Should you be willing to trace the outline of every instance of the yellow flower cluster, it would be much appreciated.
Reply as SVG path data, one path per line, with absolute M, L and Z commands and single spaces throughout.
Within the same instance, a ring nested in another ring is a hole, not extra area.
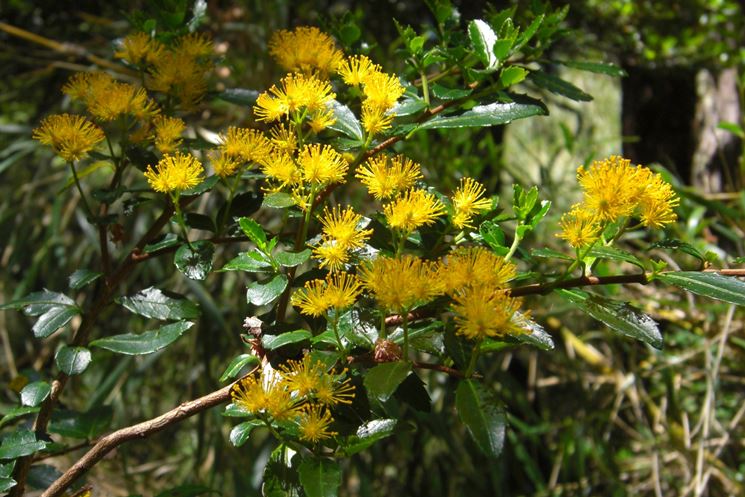
M 405 312 L 417 305 L 424 304 L 443 292 L 442 282 L 438 275 L 438 263 L 427 261 L 412 255 L 404 255 L 394 258 L 380 256 L 362 266 L 360 273 L 360 278 L 365 289 L 373 293 L 379 305 L 387 312 Z
M 336 272 L 328 275 L 325 280 L 318 279 L 307 282 L 304 287 L 295 292 L 292 298 L 292 304 L 300 309 L 301 314 L 318 317 L 325 315 L 327 311 L 332 309 L 338 312 L 353 305 L 362 290 L 360 282 L 356 276 L 343 272 Z
M 447 294 L 454 295 L 466 288 L 480 286 L 496 290 L 506 288 L 508 282 L 516 276 L 516 269 L 515 265 L 485 248 L 481 247 L 473 247 L 471 248 L 458 248 L 447 255 L 440 267 L 438 274 Z
M 154 131 L 153 139 L 156 147 L 162 154 L 173 153 L 182 144 L 181 134 L 186 128 L 184 121 L 179 118 L 170 117 L 162 115 L 158 115 L 153 119 Z
M 220 136 L 221 142 L 219 149 L 219 153 L 213 152 L 211 159 L 216 174 L 221 177 L 226 177 L 235 174 L 242 164 L 249 163 L 263 164 L 270 159 L 274 148 L 271 142 L 264 134 L 257 130 L 247 128 L 229 127 L 226 134 Z
M 279 86 L 274 85 L 267 91 L 262 93 L 258 96 L 254 110 L 258 120 L 262 121 L 271 122 L 287 118 L 294 120 L 302 120 L 307 116 L 310 120 L 310 125 L 314 132 L 318 133 L 335 122 L 333 111 L 327 105 L 336 97 L 329 82 L 320 79 L 313 75 L 306 75 L 299 73 L 291 73 L 282 79 Z
M 33 130 L 32 136 L 41 143 L 50 146 L 58 156 L 69 162 L 73 162 L 82 159 L 92 150 L 94 146 L 105 138 L 103 131 L 97 126 L 82 116 L 66 114 L 51 115 L 43 119 L 39 126 Z
M 331 371 L 321 362 L 312 359 L 307 353 L 300 361 L 289 361 L 276 370 L 266 365 L 259 375 L 251 375 L 237 382 L 231 392 L 232 403 L 268 423 L 276 421 L 292 423 L 297 427 L 298 439 L 315 444 L 338 434 L 330 430 L 333 419 L 330 409 L 341 404 L 349 404 L 354 400 L 355 389 L 348 378 L 344 378 L 347 370 L 337 373 Z
M 419 164 L 414 162 L 402 155 L 392 157 L 381 155 L 367 160 L 365 164 L 357 170 L 356 177 L 367 187 L 369 194 L 379 200 L 393 197 L 413 187 L 417 181 L 423 178 Z
M 435 222 L 437 218 L 445 213 L 445 207 L 437 198 L 434 194 L 418 189 L 410 189 L 392 201 L 383 208 L 386 219 L 390 227 L 405 234 L 409 233 L 423 226 L 429 225 Z
M 66 94 L 73 99 L 84 103 L 89 114 L 100 121 L 109 121 L 114 120 L 124 115 L 131 115 L 141 120 L 148 120 L 160 112 L 157 105 L 147 94 L 143 88 L 126 83 L 122 83 L 115 80 L 107 73 L 78 73 L 72 76 L 62 90 Z
M 126 37 L 122 40 L 120 48 L 114 53 L 115 57 L 124 60 L 130 64 L 136 66 L 144 66 L 155 63 L 158 59 L 165 48 L 160 42 L 152 38 L 145 33 L 140 32 L 131 34 Z
M 182 191 L 195 186 L 199 184 L 202 180 L 203 168 L 201 164 L 193 155 L 177 153 L 173 155 L 166 155 L 157 163 L 155 171 L 149 164 L 144 175 L 153 190 L 164 193 L 173 194 L 178 194 Z
M 583 201 L 575 205 L 570 212 L 564 215 L 560 223 L 562 230 L 557 236 L 567 240 L 574 248 L 590 245 L 599 238 L 605 226 L 622 218 L 638 216 L 643 226 L 658 228 L 677 220 L 673 208 L 679 204 L 679 199 L 670 185 L 663 180 L 661 176 L 642 166 L 631 166 L 630 161 L 619 156 L 612 156 L 601 161 L 594 161 L 588 169 L 582 166 L 578 169 L 577 177 L 583 192 Z
M 319 267 L 335 271 L 341 270 L 349 261 L 351 252 L 362 247 L 371 234 L 372 230 L 359 229 L 362 222 L 362 216 L 355 213 L 351 207 L 343 209 L 337 205 L 333 210 L 326 208 L 321 218 L 322 230 L 322 241 L 313 251 L 315 257 L 321 260 Z
M 485 212 L 491 209 L 492 205 L 492 201 L 487 198 L 482 198 L 485 192 L 484 186 L 471 178 L 462 178 L 459 186 L 453 194 L 452 201 L 454 212 L 452 222 L 455 227 L 461 229 L 465 227 L 474 227 L 471 223 L 474 215 Z
M 343 53 L 337 49 L 333 40 L 328 34 L 322 32 L 316 27 L 301 26 L 291 31 L 285 30 L 279 30 L 272 35 L 268 45 L 270 54 L 275 58 L 280 66 L 289 71 L 310 74 L 317 74 L 324 79 L 330 73 L 336 70 L 343 58 Z

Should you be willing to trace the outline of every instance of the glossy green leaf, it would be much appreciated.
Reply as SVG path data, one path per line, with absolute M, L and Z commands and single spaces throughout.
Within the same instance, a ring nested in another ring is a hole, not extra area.
M 469 89 L 457 88 L 447 88 L 443 86 L 438 83 L 434 83 L 431 88 L 432 95 L 438 99 L 443 100 L 454 100 L 466 97 L 471 94 L 473 90 Z
M 234 446 L 239 447 L 243 445 L 249 438 L 250 434 L 253 430 L 253 429 L 265 425 L 261 420 L 251 420 L 239 424 L 233 427 L 229 435 L 229 440 Z
M 51 387 L 46 381 L 36 381 L 26 385 L 20 392 L 21 402 L 23 406 L 32 407 L 37 407 L 48 397 L 51 392 Z
M 390 112 L 398 116 L 407 116 L 416 114 L 425 109 L 427 106 L 426 102 L 422 99 L 417 97 L 411 97 L 409 98 L 405 98 L 397 103 L 391 110 Z
M 76 306 L 56 306 L 52 307 L 38 318 L 32 328 L 35 338 L 46 338 L 64 326 L 67 325 L 72 318 L 80 313 L 80 309 Z
M 278 263 L 284 267 L 294 267 L 304 263 L 310 258 L 311 253 L 311 249 L 305 249 L 299 252 L 277 252 L 273 257 Z
M 677 286 L 692 293 L 738 305 L 745 305 L 745 282 L 733 277 L 725 276 L 715 272 L 706 272 L 683 271 L 679 272 L 666 272 L 657 274 L 654 278 L 665 283 Z
M 671 250 L 677 250 L 687 254 L 703 262 L 706 260 L 704 255 L 691 244 L 675 239 L 669 239 L 654 243 L 649 247 L 650 250 L 654 248 L 661 248 Z
M 215 97 L 228 102 L 239 105 L 250 107 L 254 105 L 260 93 L 256 90 L 240 88 L 229 88 L 215 94 Z
M 379 364 L 368 371 L 364 379 L 364 384 L 369 396 L 382 402 L 386 401 L 395 391 L 401 383 L 411 372 L 411 363 L 402 361 Z
M 64 306 L 74 306 L 75 302 L 69 297 L 61 293 L 44 290 L 44 291 L 32 293 L 22 298 L 14 300 L 8 303 L 0 305 L 0 310 L 14 309 L 18 310 L 23 308 L 25 314 L 31 316 L 38 316 L 55 307 Z
M 341 469 L 337 461 L 328 459 L 318 459 L 314 457 L 307 457 L 303 459 L 298 468 L 298 473 L 302 487 L 308 497 L 336 497 L 341 481 Z
M 527 70 L 521 67 L 515 66 L 511 66 L 504 69 L 500 74 L 500 83 L 503 88 L 507 88 L 518 83 L 522 81 L 526 78 L 528 74 Z
M 113 409 L 109 406 L 102 406 L 90 410 L 86 412 L 78 412 L 70 410 L 58 410 L 54 412 L 49 428 L 48 432 L 71 438 L 90 440 L 96 438 L 109 429 L 113 418 Z
M 418 129 L 428 129 L 474 127 L 480 127 L 506 124 L 519 119 L 540 115 L 548 114 L 546 107 L 541 103 L 537 101 L 530 102 L 524 99 L 507 103 L 501 103 L 497 102 L 485 105 L 476 106 L 462 114 L 454 116 L 438 117 L 425 122 Z
M 574 258 L 566 254 L 552 249 L 546 248 L 540 248 L 531 250 L 530 254 L 534 257 L 549 258 L 555 258 L 568 261 L 573 261 Z
M 516 313 L 513 317 L 513 322 L 514 322 L 528 333 L 517 334 L 513 337 L 519 342 L 528 344 L 547 351 L 552 350 L 556 347 L 550 334 L 547 333 L 544 328 L 534 321 L 522 314 Z
M 394 433 L 397 423 L 397 419 L 376 419 L 367 422 L 359 426 L 355 435 L 348 438 L 343 446 L 344 452 L 349 456 L 360 452 L 371 446 L 378 441 L 392 435 Z
M 233 358 L 219 379 L 220 382 L 231 380 L 239 375 L 243 369 L 250 365 L 257 364 L 259 360 L 254 354 L 241 354 Z
M 530 80 L 540 87 L 544 88 L 553 93 L 564 96 L 576 101 L 592 101 L 593 97 L 571 83 L 551 74 L 541 71 L 532 71 L 529 76 Z
M 181 245 L 177 251 L 174 258 L 174 262 L 178 270 L 188 278 L 195 280 L 205 280 L 212 268 L 212 260 L 215 248 L 211 242 L 203 240 L 192 242 L 191 247 L 187 244 Z
M 283 346 L 308 340 L 313 336 L 311 332 L 303 329 L 299 329 L 293 331 L 287 332 L 277 335 L 263 335 L 261 339 L 262 345 L 266 350 L 274 350 Z
M 468 28 L 468 32 L 471 43 L 475 53 L 488 72 L 496 69 L 499 62 L 493 51 L 494 44 L 497 40 L 497 35 L 488 23 L 479 19 L 469 21 Z
M 544 15 L 542 14 L 535 18 L 527 28 L 518 37 L 514 46 L 514 50 L 517 51 L 528 43 L 538 31 L 544 19 Z
M 176 246 L 180 244 L 180 241 L 177 235 L 173 233 L 168 233 L 159 240 L 150 244 L 146 245 L 143 249 L 143 253 L 152 253 L 164 249 Z
M 267 242 L 267 238 L 263 228 L 260 224 L 251 218 L 242 217 L 238 219 L 238 223 L 241 229 L 248 238 L 255 243 L 258 247 L 262 249 L 266 248 Z
M 0 464 L 0 492 L 6 492 L 16 485 L 16 481 L 11 477 L 15 465 L 15 461 L 5 464 Z
M 364 135 L 360 123 L 355 115 L 347 106 L 342 104 L 335 100 L 331 100 L 330 107 L 336 120 L 329 128 L 339 132 L 353 139 L 360 141 L 364 141 Z
M 627 303 L 619 302 L 600 296 L 577 290 L 558 289 L 558 294 L 594 318 L 606 324 L 613 330 L 623 335 L 634 338 L 649 344 L 659 349 L 663 346 L 663 339 L 656 323 L 647 315 L 640 312 Z
M 590 257 L 601 258 L 630 263 L 644 269 L 644 263 L 637 257 L 630 253 L 614 247 L 593 247 L 588 254 Z
M 37 451 L 45 449 L 46 442 L 39 440 L 37 442 L 36 436 L 32 431 L 23 429 L 12 432 L 5 437 L 0 445 L 0 460 L 5 459 L 14 459 L 32 454 Z
M 102 273 L 94 271 L 87 269 L 78 269 L 71 274 L 69 278 L 69 284 L 70 288 L 75 289 L 80 289 L 94 281 L 100 277 Z
M 227 405 L 222 413 L 222 416 L 227 417 L 252 417 L 253 413 L 238 405 L 232 403 Z
M 201 312 L 198 305 L 180 296 L 173 294 L 167 294 L 159 289 L 153 287 L 149 287 L 132 296 L 124 297 L 118 299 L 118 303 L 133 313 L 149 318 L 164 320 L 183 320 L 196 319 L 200 316 Z
M 272 268 L 272 264 L 265 255 L 257 251 L 252 252 L 246 252 L 242 253 L 224 265 L 219 271 L 235 271 L 258 272 L 269 272 Z
M 485 221 L 480 226 L 479 231 L 482 238 L 491 248 L 497 255 L 504 256 L 509 252 L 509 248 L 506 244 L 505 235 L 503 231 L 497 224 L 492 221 Z
M 55 362 L 60 371 L 70 376 L 80 374 L 86 370 L 92 359 L 90 351 L 84 347 L 74 347 L 66 345 L 59 349 L 55 356 Z
M 581 61 L 556 61 L 565 66 L 585 71 L 616 77 L 623 77 L 627 75 L 626 71 L 620 67 L 612 63 Z
M 92 341 L 89 345 L 101 348 L 117 353 L 128 355 L 140 355 L 153 353 L 166 347 L 175 341 L 186 331 L 193 326 L 194 322 L 180 321 L 172 324 L 165 325 L 155 330 L 149 331 L 139 334 L 129 333 L 107 337 Z
M 46 464 L 35 464 L 30 468 L 26 482 L 27 480 L 28 487 L 39 490 L 45 490 L 55 481 L 62 476 L 62 472 L 53 466 Z M 48 444 L 46 448 L 48 452 L 53 451 L 52 444 Z
M 272 193 L 265 196 L 262 203 L 262 206 L 272 208 L 286 208 L 295 205 L 295 201 L 290 194 L 282 192 L 278 192 L 276 193 Z
M 504 443 L 506 419 L 503 407 L 495 395 L 481 384 L 473 380 L 462 380 L 459 384 L 456 391 L 456 406 L 459 416 L 472 438 L 483 453 L 489 457 L 495 458 L 499 456 L 502 450 Z
M 277 274 L 270 280 L 262 283 L 258 282 L 254 282 L 250 283 L 247 289 L 247 302 L 257 306 L 262 306 L 271 303 L 280 296 L 287 286 L 288 282 L 287 277 L 283 274 Z
M 185 221 L 187 226 L 192 229 L 213 232 L 217 231 L 216 230 L 215 224 L 212 218 L 204 214 L 198 213 L 187 213 L 185 216 Z
M 15 419 L 31 414 L 37 413 L 39 411 L 39 407 L 15 406 L 5 412 L 4 416 L 0 420 L 0 427 L 1 427 Z

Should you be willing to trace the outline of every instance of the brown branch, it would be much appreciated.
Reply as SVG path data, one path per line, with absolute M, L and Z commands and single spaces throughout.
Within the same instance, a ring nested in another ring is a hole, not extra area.
M 226 402 L 230 399 L 232 384 L 199 398 L 182 404 L 176 408 L 150 420 L 118 430 L 103 437 L 84 455 L 49 487 L 43 493 L 41 497 L 60 497 L 72 483 L 89 470 L 109 452 L 120 445 L 134 439 L 145 438 L 198 413 Z

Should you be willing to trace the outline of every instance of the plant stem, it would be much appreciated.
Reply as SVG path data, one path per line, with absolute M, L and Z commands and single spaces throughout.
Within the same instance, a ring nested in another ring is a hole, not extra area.
M 72 172 L 75 184 L 79 192 L 84 209 L 88 217 L 91 221 L 95 218 L 86 197 L 84 193 L 78 177 L 74 163 L 71 161 L 68 163 Z
M 515 236 L 508 252 L 504 257 L 504 261 L 509 261 L 516 251 L 521 241 L 521 237 L 519 236 L 517 231 L 516 230 L 515 235 Z
M 420 71 L 421 78 L 423 97 L 425 104 L 428 109 L 430 105 L 430 99 L 428 81 L 427 76 L 424 70 Z
M 480 351 L 481 339 L 475 345 L 472 351 L 471 355 L 470 360 L 465 373 L 465 377 L 468 378 L 472 377 L 476 366 Z
M 341 339 L 338 329 L 338 315 L 335 309 L 333 317 L 331 320 L 332 329 L 338 344 L 340 352 L 346 357 L 347 353 L 346 349 Z
M 176 220 L 179 225 L 181 229 L 186 242 L 189 247 L 192 251 L 194 250 L 189 238 L 188 234 L 188 230 L 186 226 L 185 221 L 178 197 L 178 193 L 174 193 L 176 194 L 172 194 L 171 198 L 174 208 Z
M 409 312 L 408 309 L 401 311 L 402 318 L 403 318 L 402 322 L 404 339 L 402 356 L 404 360 L 408 360 L 409 341 L 408 330 L 408 316 Z

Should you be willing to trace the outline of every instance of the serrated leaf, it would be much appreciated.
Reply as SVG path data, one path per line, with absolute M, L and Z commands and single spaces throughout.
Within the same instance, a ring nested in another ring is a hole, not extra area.
M 230 442 L 236 447 L 242 446 L 248 439 L 254 428 L 264 426 L 263 420 L 251 420 L 239 424 L 233 427 L 229 435 Z
M 204 240 L 200 240 L 191 243 L 191 247 L 187 244 L 181 245 L 174 256 L 174 262 L 178 270 L 188 278 L 195 280 L 204 280 L 212 269 L 212 260 L 215 248 L 211 242 Z
M 60 371 L 70 376 L 80 374 L 85 371 L 92 359 L 90 351 L 84 347 L 73 347 L 65 345 L 55 354 L 55 362 Z
M 41 381 L 36 381 L 25 386 L 20 392 L 21 402 L 23 406 L 32 407 L 37 407 L 48 397 L 51 392 L 51 387 L 47 382 Z
M 344 452 L 349 456 L 360 452 L 371 446 L 378 441 L 393 434 L 397 423 L 397 419 L 377 419 L 366 422 L 359 427 L 355 435 L 348 438 L 346 442 L 343 446 Z
M 500 83 L 503 88 L 507 88 L 518 83 L 522 81 L 526 78 L 528 74 L 527 70 L 521 67 L 516 66 L 512 66 L 504 69 L 500 74 Z
M 540 115 L 548 114 L 546 107 L 538 101 L 529 102 L 524 98 L 519 101 L 504 103 L 497 102 L 485 105 L 476 106 L 460 115 L 434 118 L 420 125 L 418 129 L 428 129 L 474 127 L 480 127 L 506 124 L 519 119 Z
M 60 306 L 74 306 L 75 304 L 73 300 L 65 295 L 57 292 L 52 292 L 48 290 L 32 293 L 22 298 L 0 305 L 0 310 L 14 309 L 18 310 L 23 308 L 25 314 L 31 316 L 38 316 L 46 312 L 52 308 Z
M 663 346 L 663 339 L 656 323 L 648 316 L 640 312 L 627 303 L 619 302 L 596 295 L 576 290 L 558 289 L 558 294 L 594 318 L 606 324 L 613 330 L 623 335 L 634 338 L 649 344 L 658 349 Z
M 270 350 L 274 350 L 283 346 L 308 340 L 313 336 L 311 332 L 301 329 L 283 333 L 279 335 L 263 335 L 261 340 L 263 348 Z
M 64 326 L 67 325 L 72 318 L 80 313 L 80 309 L 75 306 L 56 306 L 52 307 L 38 318 L 32 328 L 35 338 L 46 338 Z
M 367 373 L 364 379 L 364 384 L 369 396 L 381 402 L 385 402 L 395 391 L 401 383 L 411 372 L 411 363 L 402 361 L 380 364 L 370 369 Z
M 675 239 L 670 239 L 657 242 L 652 244 L 649 249 L 658 248 L 673 250 L 678 250 L 691 256 L 703 262 L 706 260 L 703 254 L 691 244 Z
M 581 61 L 555 61 L 563 65 L 580 70 L 617 77 L 623 77 L 627 76 L 626 71 L 617 65 L 610 63 L 599 62 Z
M 481 384 L 473 380 L 462 380 L 459 384 L 456 391 L 456 407 L 460 418 L 466 427 L 473 440 L 485 455 L 495 458 L 499 456 L 502 450 L 504 443 L 506 419 L 501 403 L 492 392 L 488 390 Z
M 136 314 L 149 318 L 164 320 L 183 320 L 196 319 L 200 316 L 201 312 L 198 305 L 180 296 L 166 294 L 162 291 L 154 287 L 149 287 L 132 296 L 120 298 L 118 301 L 123 307 Z
M 745 283 L 734 277 L 726 276 L 713 272 L 680 271 L 682 272 L 667 272 L 656 274 L 655 279 L 671 285 L 677 286 L 692 293 L 738 305 L 745 305 Z
M 266 248 L 267 242 L 267 238 L 263 228 L 260 224 L 251 218 L 242 217 L 238 219 L 238 223 L 241 229 L 248 238 L 255 243 L 258 247 L 263 249 Z
M 240 354 L 232 359 L 219 379 L 220 382 L 224 382 L 232 379 L 239 375 L 240 373 L 245 367 L 259 362 L 259 360 L 254 354 Z
M 592 101 L 593 97 L 571 83 L 551 74 L 541 71 L 531 71 L 529 77 L 535 84 L 553 93 L 564 96 L 576 101 Z
M 466 97 L 471 94 L 473 90 L 469 89 L 457 88 L 447 88 L 443 86 L 438 83 L 434 83 L 431 88 L 432 95 L 441 100 L 454 100 Z
M 68 280 L 70 288 L 77 290 L 89 284 L 99 278 L 102 274 L 102 273 L 94 271 L 87 269 L 78 269 L 71 274 Z
M 86 412 L 79 412 L 68 410 L 58 410 L 54 412 L 49 427 L 49 432 L 67 437 L 79 439 L 86 439 L 90 440 L 96 438 L 108 429 L 113 419 L 113 409 L 109 406 L 102 406 L 90 410 Z
M 355 115 L 347 106 L 342 104 L 336 100 L 332 100 L 329 105 L 334 114 L 336 121 L 329 128 L 339 132 L 353 139 L 360 141 L 364 141 L 364 136 L 361 125 Z
M 259 306 L 267 305 L 277 299 L 287 287 L 288 281 L 286 276 L 282 274 L 277 274 L 270 280 L 262 283 L 258 282 L 252 282 L 247 289 L 247 302 L 254 305 Z
M 45 448 L 46 444 L 44 441 L 37 441 L 36 436 L 32 431 L 23 429 L 14 431 L 3 439 L 0 445 L 0 459 L 14 459 L 28 455 Z
M 644 263 L 634 255 L 630 253 L 614 247 L 593 247 L 588 254 L 589 256 L 597 258 L 602 258 L 630 263 L 644 269 Z
M 482 238 L 491 248 L 497 255 L 505 256 L 509 251 L 509 247 L 507 247 L 504 233 L 502 229 L 495 223 L 491 221 L 485 221 L 480 226 L 479 231 Z
M 272 264 L 267 259 L 265 255 L 258 252 L 246 252 L 240 254 L 222 267 L 219 271 L 235 271 L 258 272 L 266 272 L 272 269 Z
M 279 252 L 273 255 L 274 259 L 281 265 L 284 267 L 294 267 L 304 263 L 310 258 L 311 253 L 311 249 L 305 249 L 299 252 Z
M 229 88 L 215 94 L 215 97 L 228 102 L 239 105 L 249 106 L 249 107 L 254 105 L 260 93 L 256 90 L 240 88 Z
M 262 206 L 272 208 L 286 208 L 295 205 L 295 201 L 291 195 L 283 192 L 278 192 L 276 193 L 272 193 L 265 196 L 262 203 Z
M 194 322 L 180 321 L 175 323 L 169 324 L 161 327 L 156 330 L 149 331 L 139 334 L 129 333 L 107 337 L 92 341 L 89 345 L 101 348 L 117 353 L 128 355 L 142 355 L 152 353 L 165 348 L 179 338 L 186 331 L 193 326 Z
M 302 487 L 308 497 L 337 497 L 338 488 L 341 484 L 341 469 L 337 461 L 333 460 L 310 458 L 307 457 L 303 459 L 298 468 L 298 473 Z
M 497 68 L 499 61 L 495 55 L 493 49 L 494 45 L 497 40 L 497 36 L 493 29 L 483 20 L 477 19 L 469 22 L 468 31 L 472 46 L 476 55 L 485 67 L 487 71 L 492 71 Z
M 538 31 L 544 19 L 544 15 L 542 14 L 537 16 L 518 38 L 515 44 L 514 50 L 518 50 L 527 44 Z
M 531 256 L 535 257 L 548 258 L 555 258 L 568 261 L 574 261 L 574 258 L 568 255 L 558 251 L 552 249 L 546 248 L 535 249 L 530 252 Z

